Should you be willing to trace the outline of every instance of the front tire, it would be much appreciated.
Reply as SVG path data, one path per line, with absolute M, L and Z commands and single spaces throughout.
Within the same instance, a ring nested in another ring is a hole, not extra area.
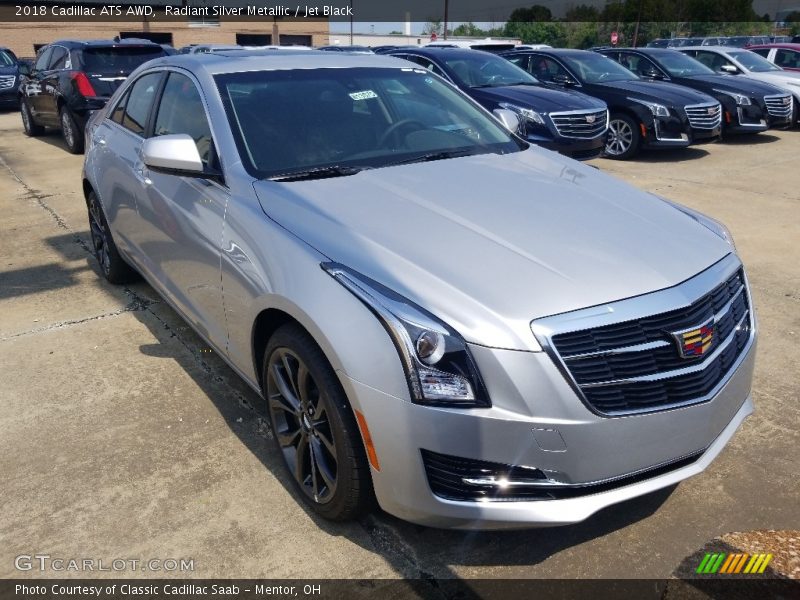
M 95 193 L 90 191 L 87 201 L 91 240 L 94 254 L 99 264 L 102 273 L 106 280 L 113 284 L 124 284 L 138 280 L 138 273 L 126 263 L 119 253 L 113 238 L 101 205 Z
M 27 101 L 21 98 L 20 103 L 20 109 L 24 132 L 27 137 L 35 137 L 43 135 L 45 131 L 45 128 L 35 122 L 29 105 Z
M 277 330 L 268 342 L 263 367 L 263 385 L 275 446 L 281 454 L 286 468 L 304 502 L 315 512 L 327 519 L 341 521 L 353 519 L 368 511 L 372 496 L 369 468 L 358 428 L 351 408 L 333 369 L 313 339 L 299 325 L 289 324 Z
M 627 115 L 620 113 L 616 113 L 611 115 L 605 153 L 610 158 L 618 160 L 626 160 L 631 158 L 637 154 L 641 141 L 641 135 L 636 121 Z
M 69 152 L 73 154 L 79 154 L 83 152 L 84 148 L 84 140 L 83 136 L 70 112 L 66 106 L 62 106 L 59 115 L 59 120 L 61 127 L 62 135 Z

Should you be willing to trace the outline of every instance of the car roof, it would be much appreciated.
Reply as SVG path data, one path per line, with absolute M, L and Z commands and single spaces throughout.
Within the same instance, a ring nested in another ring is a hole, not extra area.
M 138 40 L 135 42 L 115 41 L 111 39 L 81 40 L 75 40 L 65 39 L 52 42 L 46 45 L 59 45 L 71 48 L 100 47 L 117 46 L 121 47 L 142 46 L 160 46 L 154 42 L 146 40 Z
M 457 57 L 469 58 L 472 57 L 498 56 L 493 53 L 469 48 L 436 46 L 423 46 L 425 47 L 407 48 L 398 48 L 395 52 L 402 53 L 408 53 L 413 52 L 416 54 L 428 57 Z M 389 55 L 393 54 L 395 50 L 388 52 Z
M 240 72 L 327 68 L 410 68 L 409 63 L 390 55 L 364 54 L 310 50 L 287 50 L 279 52 L 267 50 L 249 50 L 244 49 L 209 53 L 172 55 L 151 61 L 148 65 L 153 67 L 162 66 L 173 66 L 186 68 L 193 71 L 205 71 L 212 75 Z
M 761 44 L 749 46 L 747 49 L 758 48 L 780 48 L 791 49 L 795 50 L 800 51 L 800 43 L 784 42 L 774 42 L 776 43 L 765 44 Z

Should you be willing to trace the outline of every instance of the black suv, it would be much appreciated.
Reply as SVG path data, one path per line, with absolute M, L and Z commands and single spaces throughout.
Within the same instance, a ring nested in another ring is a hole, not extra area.
M 135 68 L 147 61 L 167 54 L 160 45 L 139 40 L 132 42 L 104 40 L 96 41 L 73 41 L 65 40 L 52 43 L 41 49 L 32 68 L 22 65 L 20 71 L 24 76 L 20 86 L 20 107 L 25 133 L 30 136 L 42 135 L 45 127 L 60 128 L 69 151 L 73 153 L 82 153 L 84 145 L 84 126 L 93 111 L 103 107 L 112 94 Z
M 662 81 L 668 81 L 706 93 L 718 100 L 724 109 L 723 131 L 726 135 L 734 133 L 755 133 L 764 131 L 770 127 L 788 127 L 791 123 L 790 117 L 780 118 L 771 116 L 766 103 L 767 97 L 791 98 L 788 93 L 767 83 L 748 78 L 738 78 L 717 73 L 701 62 L 677 50 L 647 48 L 643 49 L 622 48 L 624 49 L 603 50 L 599 53 L 611 58 L 643 78 Z
M 571 90 L 553 90 L 543 85 L 528 73 L 514 66 L 494 54 L 478 50 L 440 47 L 413 49 L 396 49 L 387 54 L 406 59 L 442 77 L 460 89 L 490 111 L 500 108 L 511 110 L 518 115 L 520 122 L 519 134 L 528 141 L 579 160 L 587 160 L 600 156 L 604 149 L 608 117 L 607 108 L 604 102 Z
M 4 47 L 0 47 L 0 108 L 16 108 L 18 103 L 19 71 L 19 62 L 15 54 L 9 49 Z
M 606 153 L 610 158 L 625 159 L 632 157 L 642 148 L 673 148 L 686 147 L 693 143 L 718 139 L 721 133 L 721 107 L 717 100 L 701 92 L 666 82 L 644 80 L 611 59 L 595 52 L 576 50 L 545 49 L 504 53 L 504 57 L 536 76 L 541 81 L 555 87 L 576 89 L 605 101 L 611 113 Z

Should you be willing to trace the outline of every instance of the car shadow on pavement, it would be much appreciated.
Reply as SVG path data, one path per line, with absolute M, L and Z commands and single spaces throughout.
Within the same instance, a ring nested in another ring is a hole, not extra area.
M 666 149 L 652 150 L 643 152 L 633 159 L 633 162 L 650 163 L 677 163 L 691 161 L 706 157 L 709 153 L 706 149 L 699 147 L 688 147 L 686 148 Z
M 781 138 L 767 133 L 751 133 L 749 134 L 743 134 L 732 136 L 728 136 L 721 142 L 726 145 L 758 145 L 770 143 L 777 141 Z

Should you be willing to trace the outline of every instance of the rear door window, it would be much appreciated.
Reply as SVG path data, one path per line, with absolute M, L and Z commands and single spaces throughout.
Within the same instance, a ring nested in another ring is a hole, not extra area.
M 49 62 L 48 70 L 52 70 L 65 69 L 69 54 L 66 48 L 59 46 L 54 46 Z
M 128 74 L 145 62 L 167 55 L 159 45 L 152 46 L 112 47 L 92 47 L 84 49 L 82 59 L 84 70 L 91 73 L 111 73 Z
M 122 116 L 122 126 L 138 135 L 144 135 L 148 117 L 163 73 L 150 73 L 139 78 L 130 89 Z
M 786 68 L 800 69 L 800 52 L 794 50 L 784 49 L 777 49 L 774 62 L 779 66 Z

